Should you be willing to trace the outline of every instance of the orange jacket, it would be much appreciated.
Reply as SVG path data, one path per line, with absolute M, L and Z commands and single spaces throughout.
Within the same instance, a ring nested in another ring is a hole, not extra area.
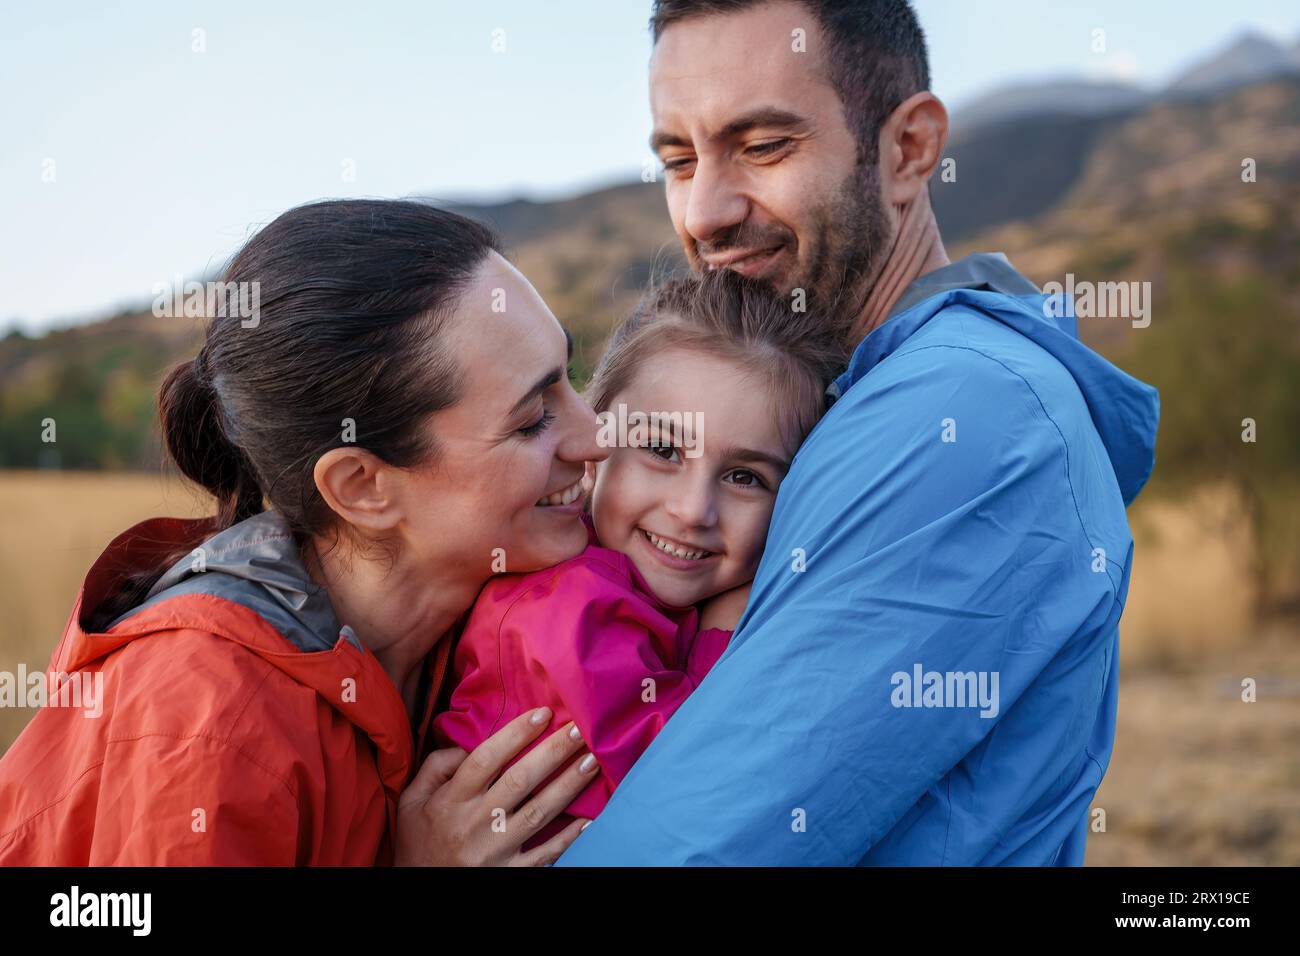
M 307 579 L 287 528 L 269 511 L 212 537 L 202 545 L 206 568 L 187 557 L 166 574 L 142 605 L 101 633 L 83 631 L 81 617 L 117 585 L 123 573 L 149 565 L 201 535 L 200 522 L 161 518 L 143 522 L 117 537 L 90 570 L 50 666 L 50 674 L 76 674 L 87 688 L 102 674 L 102 714 L 93 717 L 89 707 L 43 706 L 0 761 L 0 865 L 368 865 L 391 862 L 396 799 L 412 774 L 451 648 L 446 639 L 430 657 L 430 689 L 417 741 L 399 693 L 387 674 L 347 628 L 338 629 L 325 594 Z

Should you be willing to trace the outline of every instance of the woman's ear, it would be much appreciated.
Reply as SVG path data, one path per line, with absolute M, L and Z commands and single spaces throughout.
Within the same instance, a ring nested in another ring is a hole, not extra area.
M 400 501 L 391 468 L 371 453 L 361 448 L 349 446 L 328 450 L 316 463 L 313 473 L 315 484 L 327 506 L 346 522 L 360 530 L 374 532 L 390 532 L 401 519 Z
M 582 479 L 582 486 L 588 501 L 593 493 L 598 465 L 600 463 L 593 461 L 586 461 L 584 468 L 584 475 Z
M 942 102 L 929 91 L 914 94 L 898 106 L 882 126 L 880 155 L 883 195 L 887 202 L 896 206 L 906 205 L 924 190 L 942 159 L 948 132 L 948 114 Z

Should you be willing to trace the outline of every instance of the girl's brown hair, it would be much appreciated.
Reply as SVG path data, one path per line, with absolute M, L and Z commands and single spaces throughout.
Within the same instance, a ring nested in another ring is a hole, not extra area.
M 718 356 L 754 374 L 776 400 L 783 435 L 792 448 L 799 446 L 825 409 L 825 388 L 846 367 L 848 356 L 845 347 L 831 332 L 833 324 L 819 313 L 794 309 L 794 303 L 772 291 L 770 287 L 725 269 L 675 278 L 647 292 L 631 314 L 613 333 L 584 394 L 596 413 L 607 411 L 615 398 L 632 384 L 638 369 L 655 356 L 676 349 Z

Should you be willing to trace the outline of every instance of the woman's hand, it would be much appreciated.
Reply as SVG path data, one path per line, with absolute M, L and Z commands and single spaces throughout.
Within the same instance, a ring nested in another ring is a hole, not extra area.
M 578 819 L 541 846 L 523 852 L 522 845 L 559 814 L 594 779 L 599 767 L 590 753 L 575 761 L 537 794 L 532 791 L 584 747 L 575 724 L 566 724 L 515 764 L 501 772 L 515 755 L 539 735 L 553 714 L 547 707 L 519 716 L 468 754 L 457 747 L 433 751 L 399 799 L 394 845 L 396 865 L 474 866 L 485 865 L 543 866 L 552 862 L 574 841 L 587 821 Z

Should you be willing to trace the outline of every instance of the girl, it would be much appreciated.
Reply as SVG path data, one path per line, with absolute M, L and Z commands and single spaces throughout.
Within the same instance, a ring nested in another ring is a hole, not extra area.
M 466 623 L 454 659 L 455 692 L 434 726 L 437 740 L 469 750 L 530 706 L 548 705 L 559 722 L 574 720 L 573 737 L 585 741 L 601 773 L 566 810 L 571 817 L 593 818 L 652 739 L 722 653 L 738 620 L 758 564 L 778 487 L 800 443 L 823 411 L 825 387 L 847 360 L 816 315 L 792 311 L 785 300 L 727 270 L 675 280 L 649 295 L 613 336 L 585 394 L 603 422 L 602 438 L 624 438 L 604 462 L 588 462 L 585 489 L 590 491 L 589 545 L 582 554 L 544 571 L 503 575 L 488 582 Z

